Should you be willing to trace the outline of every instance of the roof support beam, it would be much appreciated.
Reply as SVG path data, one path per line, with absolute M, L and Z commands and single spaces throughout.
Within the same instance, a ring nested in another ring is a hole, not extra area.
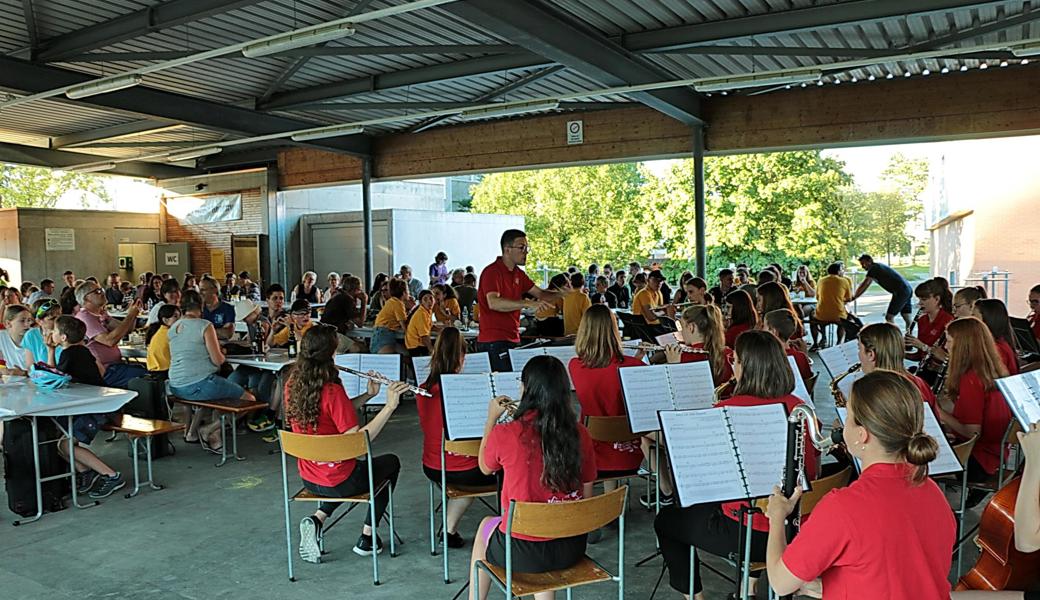
M 512 0 L 506 3 L 495 0 L 465 0 L 445 5 L 442 9 L 550 60 L 566 66 L 608 86 L 632 85 L 665 80 L 673 76 L 662 69 L 633 55 L 620 46 L 569 20 L 543 3 L 527 0 Z M 631 94 L 635 99 L 684 123 L 696 124 L 701 122 L 699 96 L 690 89 L 677 88 Z
M 162 3 L 54 38 L 43 42 L 36 58 L 41 61 L 56 61 L 115 43 L 211 16 L 255 3 L 259 0 L 169 0 Z
M 104 161 L 106 157 L 95 155 L 64 151 L 0 142 L 0 162 L 51 168 L 58 168 Z M 201 173 L 198 170 L 164 164 L 140 162 L 117 163 L 116 167 L 104 173 L 111 174 L 153 178 L 168 178 L 188 176 Z
M 276 57 L 353 56 L 408 55 L 477 54 L 496 54 L 523 53 L 523 50 L 515 46 L 503 44 L 464 44 L 460 45 L 390 45 L 368 46 L 320 46 L 292 49 L 270 55 Z M 95 52 L 69 57 L 55 62 L 84 63 L 124 61 L 162 61 L 180 59 L 198 51 L 180 51 L 128 52 Z
M 59 136 L 50 139 L 50 148 L 55 149 L 73 147 L 86 146 L 98 141 L 115 139 L 160 132 L 182 127 L 180 124 L 157 120 L 142 120 L 134 122 L 116 125 Z
M 39 43 L 38 33 L 33 4 L 33 0 L 22 0 L 23 14 L 26 28 L 30 43 L 31 50 L 35 49 Z
M 141 86 L 93 96 L 77 101 L 82 104 L 134 113 L 149 118 L 173 121 L 209 129 L 242 135 L 255 136 L 309 128 L 315 124 L 274 115 L 259 113 L 243 108 L 221 104 Z M 34 93 L 77 84 L 92 80 L 91 76 L 49 66 L 40 65 L 0 56 L 0 87 Z M 363 135 L 352 135 L 312 142 L 307 145 L 346 154 L 367 155 L 370 151 L 370 137 Z

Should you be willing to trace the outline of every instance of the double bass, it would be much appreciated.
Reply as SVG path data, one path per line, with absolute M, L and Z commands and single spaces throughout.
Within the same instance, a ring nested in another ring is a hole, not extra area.
M 1014 537 L 1014 509 L 1022 477 L 1016 477 L 999 490 L 988 503 L 981 516 L 977 541 L 981 553 L 974 566 L 959 580 L 955 590 L 1028 590 L 1040 585 L 1040 552 L 1024 553 L 1015 548 Z

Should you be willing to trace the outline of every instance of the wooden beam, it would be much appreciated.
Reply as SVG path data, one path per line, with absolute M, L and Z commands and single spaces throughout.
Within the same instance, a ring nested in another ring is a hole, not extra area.
M 296 148 L 278 153 L 277 163 L 279 176 L 279 188 L 285 188 L 307 186 L 328 185 L 360 181 L 362 173 L 362 164 L 360 159 L 347 155 L 303 148 Z

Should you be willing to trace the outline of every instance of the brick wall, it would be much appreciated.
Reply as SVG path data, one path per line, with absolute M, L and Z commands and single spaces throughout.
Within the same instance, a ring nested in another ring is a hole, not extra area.
M 168 242 L 189 242 L 191 272 L 197 275 L 211 271 L 210 260 L 212 249 L 224 250 L 225 262 L 222 272 L 212 274 L 220 280 L 224 273 L 232 270 L 231 236 L 266 233 L 263 229 L 263 213 L 266 209 L 260 188 L 233 191 L 228 191 L 211 195 L 241 194 L 241 220 L 202 224 L 182 225 L 173 214 L 166 212 L 166 233 Z M 174 197 L 166 202 L 177 202 Z M 201 195 L 197 198 L 206 198 L 206 195 Z

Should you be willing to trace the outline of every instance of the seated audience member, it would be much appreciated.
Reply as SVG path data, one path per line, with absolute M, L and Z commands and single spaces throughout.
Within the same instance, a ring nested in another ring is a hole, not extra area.
M 406 281 L 399 279 L 391 279 L 388 283 L 389 298 L 385 302 L 375 319 L 373 334 L 370 343 L 370 352 L 387 354 L 394 353 L 404 353 L 404 349 L 398 341 L 397 336 L 405 331 L 408 311 L 404 299 L 408 292 Z
M 40 281 L 39 290 L 33 293 L 27 298 L 26 303 L 31 306 L 35 304 L 39 300 L 47 298 L 54 299 L 55 285 L 54 280 L 47 278 Z
M 851 317 L 845 305 L 853 300 L 851 284 L 848 278 L 844 276 L 844 266 L 837 262 L 829 265 L 827 269 L 827 275 L 821 278 L 816 286 L 817 303 L 815 318 L 820 323 L 837 323 L 838 329 L 837 343 L 840 343 L 846 339 L 854 339 L 859 330 L 856 323 Z M 818 323 L 810 323 L 810 326 L 814 349 L 819 346 L 820 327 Z
M 204 277 L 198 287 L 203 303 L 202 317 L 214 325 L 215 332 L 220 340 L 227 340 L 233 338 L 235 325 L 235 311 L 234 306 L 227 302 L 222 301 L 219 296 L 219 290 L 216 280 Z
M 276 283 L 271 285 L 267 291 L 267 307 L 262 310 L 264 316 L 269 322 L 273 323 L 282 316 L 286 314 L 285 309 L 286 294 L 284 289 L 281 285 Z
M 352 399 L 346 395 L 333 359 L 338 342 L 335 328 L 319 324 L 303 336 L 300 353 L 289 374 L 284 394 L 286 419 L 293 432 L 314 435 L 335 435 L 365 431 L 371 441 L 376 440 L 398 405 L 406 385 L 400 382 L 390 383 L 385 406 L 365 425 L 360 428 L 356 411 L 379 392 L 380 384 L 368 380 L 366 392 Z M 332 462 L 315 462 L 302 460 L 297 461 L 300 476 L 306 489 L 315 495 L 333 498 L 349 497 L 369 491 L 369 466 L 363 458 Z M 372 529 L 382 519 L 400 472 L 400 461 L 395 454 L 374 455 L 371 466 L 373 484 L 378 491 L 374 505 L 376 521 L 372 523 L 370 510 L 365 510 L 365 524 L 353 551 L 363 557 L 382 551 L 382 542 Z M 300 524 L 300 556 L 306 562 L 321 563 L 322 526 L 342 503 L 329 501 L 320 503 L 314 514 L 303 519 Z
M 464 284 L 464 277 L 465 273 L 464 269 L 454 269 L 451 273 L 451 280 L 450 284 L 454 289 Z
M 105 290 L 106 301 L 108 305 L 118 306 L 122 305 L 124 295 L 120 287 L 122 282 L 119 273 L 110 273 L 107 280 L 108 286 Z
M 151 325 L 159 321 L 158 313 L 163 305 L 170 305 L 179 306 L 181 295 L 181 289 L 177 281 L 172 278 L 161 283 L 160 291 L 161 299 L 154 303 L 148 314 L 147 325 Z
M 615 274 L 615 281 L 607 290 L 615 296 L 617 304 L 617 308 L 628 309 L 631 303 L 631 297 L 629 288 L 626 283 L 627 271 L 621 270 Z
M 76 288 L 76 299 L 81 308 L 74 316 L 86 324 L 87 347 L 105 368 L 104 375 L 105 386 L 125 388 L 131 379 L 145 375 L 147 370 L 141 365 L 122 362 L 122 357 L 118 344 L 136 326 L 136 319 L 140 311 L 140 303 L 136 302 L 129 307 L 125 319 L 121 321 L 108 315 L 104 310 L 105 292 L 92 282 L 85 282 Z
M 316 286 L 317 276 L 315 272 L 311 271 L 306 271 L 303 276 L 300 283 L 294 287 L 290 298 L 292 302 L 298 299 L 306 300 L 311 304 L 317 304 L 321 302 L 321 290 Z
M 376 275 L 375 280 L 370 297 L 370 301 L 367 313 L 368 317 L 374 320 L 378 315 L 387 299 L 390 297 L 389 290 L 389 283 L 390 279 L 384 272 Z
M 225 274 L 224 283 L 220 288 L 220 295 L 221 299 L 229 302 L 238 297 L 239 293 L 239 289 L 236 283 L 236 278 L 234 273 L 229 272 Z
M 405 347 L 409 356 L 429 356 L 433 348 L 433 344 L 431 336 L 433 328 L 433 307 L 434 303 L 433 294 L 428 290 L 423 290 L 419 293 L 417 305 L 407 318 L 405 329 Z
M 67 270 L 63 272 L 62 278 L 64 285 L 60 293 L 63 295 L 66 291 L 70 289 L 74 289 L 77 284 L 77 281 L 74 272 L 70 270 Z
M 11 304 L 4 307 L 3 320 L 4 329 L 0 331 L 0 358 L 4 362 L 0 367 L 0 374 L 26 376 L 31 365 L 26 363 L 26 356 L 21 346 L 25 335 L 34 326 L 34 319 L 28 308 L 19 304 Z
M 777 309 L 765 313 L 763 320 L 764 329 L 778 337 L 784 344 L 787 355 L 793 357 L 803 380 L 808 381 L 813 375 L 808 356 L 802 350 L 797 348 L 792 344 L 791 339 L 795 334 L 797 323 L 794 316 L 786 309 Z
M 291 331 L 295 336 L 298 343 L 302 340 L 302 336 L 315 324 L 312 320 L 310 306 L 307 301 L 302 299 L 292 302 L 289 314 L 284 315 L 273 322 L 267 340 L 268 346 L 282 348 L 287 347 Z
M 163 281 L 160 275 L 152 275 L 149 279 L 148 285 L 143 286 L 140 293 L 143 309 L 149 311 L 149 316 L 151 309 L 163 301 L 162 287 Z
M 25 353 L 25 364 L 27 368 L 38 362 L 42 362 L 52 367 L 56 367 L 57 360 L 60 356 L 60 347 L 55 343 L 53 334 L 57 318 L 61 315 L 59 303 L 51 298 L 45 298 L 33 304 L 32 313 L 35 317 L 37 327 L 32 328 L 25 332 L 20 345 Z
M 595 284 L 595 291 L 589 295 L 590 304 L 606 304 L 610 309 L 618 308 L 618 302 L 616 297 L 609 289 L 608 281 L 607 277 L 601 275 L 596 277 Z
M 399 278 L 405 282 L 408 290 L 408 296 L 413 299 L 417 298 L 419 292 L 423 290 L 423 285 L 421 281 L 413 276 L 413 269 L 408 265 L 402 265 L 400 269 Z
M 186 290 L 181 296 L 181 316 L 167 332 L 171 359 L 169 374 L 170 389 L 173 395 L 186 400 L 215 401 L 240 399 L 252 401 L 256 398 L 237 384 L 219 376 L 218 372 L 226 360 L 218 340 L 216 332 L 211 322 L 202 318 L 203 302 L 200 293 Z M 222 447 L 220 419 L 213 419 L 209 425 L 203 426 L 203 421 L 208 420 L 213 410 L 196 410 L 185 436 L 185 441 L 189 443 L 200 443 L 206 451 L 217 453 Z
M 708 292 L 712 297 L 715 304 L 721 306 L 726 305 L 726 299 L 729 293 L 734 290 L 734 273 L 732 269 L 725 268 L 720 270 L 718 275 L 719 279 L 719 285 L 711 288 Z
M 445 327 L 451 325 L 456 321 L 461 319 L 461 308 L 459 304 L 455 290 L 446 284 L 436 284 L 431 287 L 434 300 L 434 314 L 438 323 Z
M 585 278 L 580 272 L 570 276 L 571 289 L 568 293 L 564 294 L 562 300 L 562 308 L 564 327 L 564 335 L 568 336 L 576 334 L 583 315 L 592 303 L 583 288 Z
M 169 329 L 180 317 L 180 310 L 178 305 L 166 304 L 160 308 L 157 322 L 149 326 L 146 335 L 147 357 L 147 365 L 149 373 L 154 377 L 164 380 L 168 379 L 168 373 L 171 361 L 168 333 Z
M 550 356 L 536 356 L 525 365 L 521 377 L 521 397 L 511 422 L 499 425 L 497 421 L 506 408 L 496 399 L 491 401 L 480 449 L 479 467 L 487 475 L 502 471 L 501 517 L 484 517 L 475 537 L 471 561 L 484 560 L 497 567 L 505 567 L 506 520 L 511 502 L 562 502 L 581 499 L 589 494 L 597 474 L 594 445 L 584 426 L 579 423 L 572 407 L 567 371 L 559 360 Z M 514 534 L 511 541 L 513 569 L 519 572 L 536 573 L 568 568 L 585 557 L 587 535 L 549 539 Z M 477 598 L 486 598 L 491 581 L 480 571 L 479 581 L 469 583 Z
M 77 472 L 76 483 L 78 493 L 88 493 L 92 499 L 105 498 L 126 485 L 120 473 L 110 467 L 88 448 L 101 426 L 108 422 L 108 415 L 86 414 L 73 417 L 72 433 L 74 440 L 73 461 Z M 57 368 L 71 377 L 73 382 L 99 386 L 104 385 L 101 374 L 104 368 L 83 343 L 87 328 L 83 322 L 71 316 L 59 316 L 53 334 L 55 343 L 61 346 L 62 351 L 57 361 Z M 57 452 L 68 461 L 68 438 L 63 437 L 57 444 Z
M 477 276 L 472 273 L 468 273 L 463 276 L 463 285 L 456 287 L 455 290 L 461 310 L 462 308 L 472 313 L 473 309 L 477 304 Z
M 340 292 L 341 279 L 339 273 L 332 271 L 327 276 L 327 281 L 328 285 L 322 294 L 322 302 L 328 303 L 332 297 Z
M 337 349 L 337 353 L 356 353 L 365 351 L 364 345 L 361 341 L 349 337 L 354 328 L 362 326 L 365 322 L 368 303 L 368 298 L 363 289 L 359 277 L 345 274 L 342 279 L 342 290 L 331 298 L 326 305 L 321 317 L 321 322 L 336 327 L 339 334 L 340 345 Z
M 252 280 L 251 275 L 248 271 L 243 271 L 238 274 L 237 282 L 238 294 L 244 298 L 257 303 L 261 302 L 260 286 Z

